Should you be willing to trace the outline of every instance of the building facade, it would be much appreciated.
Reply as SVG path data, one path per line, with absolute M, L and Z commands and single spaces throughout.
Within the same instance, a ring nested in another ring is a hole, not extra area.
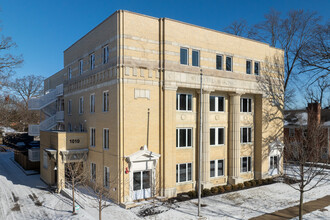
M 45 80 L 45 91 L 52 90 L 63 84 L 63 93 L 56 97 L 57 111 L 64 111 L 64 120 L 59 122 L 52 128 L 63 131 L 41 131 L 41 176 L 48 184 L 56 184 L 59 188 L 64 187 L 65 175 L 61 164 L 72 161 L 68 158 L 83 158 L 92 181 L 101 182 L 111 191 L 111 198 L 120 204 L 157 195 L 171 197 L 179 193 L 195 189 L 198 176 L 199 154 L 202 154 L 202 173 L 201 180 L 204 188 L 231 183 L 238 183 L 253 179 L 265 178 L 278 173 L 273 171 L 279 167 L 274 166 L 274 156 L 280 156 L 281 136 L 273 136 L 283 129 L 282 116 L 276 121 L 268 121 L 264 119 L 265 112 L 275 111 L 268 99 L 259 88 L 257 79 L 264 74 L 263 67 L 267 57 L 278 56 L 283 60 L 283 51 L 256 41 L 165 18 L 156 18 L 121 10 L 116 12 L 64 51 L 64 69 Z M 199 153 L 199 119 L 202 112 L 202 151 Z M 203 75 L 202 95 L 200 92 L 201 79 L 201 71 Z

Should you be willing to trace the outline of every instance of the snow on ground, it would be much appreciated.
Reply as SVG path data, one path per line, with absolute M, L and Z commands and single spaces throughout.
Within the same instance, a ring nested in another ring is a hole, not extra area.
M 0 153 L 0 219 L 12 220 L 13 219 L 17 220 L 24 219 L 93 219 L 89 214 L 83 211 L 80 215 L 72 216 L 71 211 L 71 204 L 69 200 L 58 194 L 53 194 L 47 190 L 45 190 L 46 186 L 40 179 L 40 175 L 34 175 L 26 176 L 23 172 L 13 161 L 14 156 L 13 152 L 8 152 L 4 153 Z
M 322 219 L 327 220 L 325 219 L 329 220 L 330 218 L 330 206 L 328 206 L 323 209 L 315 211 L 311 213 L 305 214 L 303 217 L 304 220 L 309 220 Z M 298 217 L 294 218 L 291 220 L 297 220 L 300 218 Z
M 77 215 L 72 216 L 71 212 L 72 208 L 71 201 L 59 194 L 54 194 L 40 187 L 47 187 L 40 179 L 40 175 L 34 175 L 26 176 L 17 166 L 13 161 L 13 152 L 0 153 L 0 219 L 98 219 L 98 210 L 94 207 L 96 202 L 86 196 L 87 200 L 87 204 L 84 209 L 80 209 Z M 210 197 L 202 198 L 202 215 L 210 219 L 246 219 L 293 206 L 298 204 L 299 200 L 299 192 L 294 190 L 288 185 L 281 183 L 277 183 L 268 185 Z M 113 203 L 102 211 L 102 219 L 144 219 L 138 216 L 140 212 L 147 211 L 154 207 L 159 214 L 145 217 L 145 219 L 197 219 L 197 199 L 188 201 L 178 202 L 173 204 L 160 202 L 153 203 L 147 202 L 141 206 L 126 210 Z M 320 198 L 326 195 L 330 194 L 330 179 L 328 178 L 323 185 L 311 191 L 305 193 L 304 200 L 306 202 Z M 330 219 L 330 206 L 325 208 L 305 215 L 305 219 Z

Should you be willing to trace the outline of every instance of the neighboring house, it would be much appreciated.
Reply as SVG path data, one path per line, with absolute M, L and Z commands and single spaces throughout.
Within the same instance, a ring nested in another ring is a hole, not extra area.
M 263 67 L 266 57 L 278 56 L 283 60 L 283 50 L 277 49 L 263 43 L 166 18 L 157 18 L 121 10 L 113 14 L 64 51 L 64 69 L 46 79 L 44 84 L 47 95 L 32 101 L 33 109 L 43 109 L 49 120 L 35 129 L 35 136 L 40 134 L 41 146 L 41 177 L 46 183 L 57 185 L 59 192 L 65 185 L 65 163 L 84 161 L 90 179 L 108 187 L 113 200 L 122 204 L 158 195 L 169 197 L 195 189 L 198 176 L 198 154 L 202 154 L 202 175 L 201 180 L 204 188 L 231 183 L 237 184 L 248 180 L 266 178 L 277 173 L 281 160 L 282 136 L 274 137 L 283 127 L 283 116 L 279 115 L 272 121 L 263 120 L 265 112 L 275 108 L 259 88 L 257 78 L 263 75 Z M 202 152 L 199 152 L 199 131 L 200 99 L 202 99 Z M 202 69 L 203 75 L 203 92 L 201 97 L 200 90 L 200 74 Z M 51 112 L 50 105 L 55 105 L 55 111 Z
M 293 110 L 286 110 L 284 113 L 284 140 L 285 146 L 287 142 L 294 141 L 301 135 L 308 135 L 308 127 L 311 122 L 321 126 L 323 131 L 326 136 L 324 146 L 322 150 L 322 158 L 326 158 L 330 157 L 330 109 L 321 109 L 320 103 L 309 103 L 307 109 Z

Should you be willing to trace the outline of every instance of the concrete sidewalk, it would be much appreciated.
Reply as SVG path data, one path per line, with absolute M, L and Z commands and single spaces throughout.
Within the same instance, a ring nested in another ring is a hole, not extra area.
M 291 207 L 285 209 L 279 210 L 275 212 L 262 215 L 257 217 L 251 218 L 251 220 L 277 220 L 290 219 L 299 216 L 299 205 Z M 303 214 L 306 214 L 323 208 L 330 205 L 330 195 L 325 196 L 319 199 L 304 203 L 303 208 Z

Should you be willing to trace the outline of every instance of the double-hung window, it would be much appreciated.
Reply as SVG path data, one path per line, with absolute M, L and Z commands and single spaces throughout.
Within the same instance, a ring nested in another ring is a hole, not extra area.
M 252 99 L 248 98 L 241 98 L 240 108 L 240 112 L 251 112 L 252 110 Z
M 109 91 L 104 91 L 103 94 L 103 112 L 108 112 L 109 110 Z
M 69 81 L 72 77 L 72 70 L 70 66 L 68 69 L 68 79 Z
M 96 164 L 95 163 L 91 163 L 91 180 L 95 182 L 96 178 Z
M 224 136 L 225 131 L 224 133 L 224 128 L 222 127 L 218 127 L 220 128 L 210 128 L 210 145 L 213 146 L 220 145 L 224 145 L 224 140 L 225 134 Z
M 279 157 L 280 156 L 275 155 L 277 156 L 270 156 L 270 164 L 269 168 L 272 169 L 276 169 L 278 167 Z
M 200 58 L 199 54 L 201 53 L 197 50 L 192 50 L 192 66 L 199 66 Z
M 177 164 L 176 167 L 176 181 L 177 183 L 191 181 L 192 179 L 192 163 L 185 163 L 181 164 Z
M 79 114 L 83 114 L 84 110 L 84 101 L 83 97 L 80 97 L 79 100 Z
M 211 160 L 210 163 L 210 177 L 214 177 L 223 176 L 224 174 L 224 160 L 220 159 L 222 160 Z
M 192 147 L 192 128 L 177 128 L 176 131 L 176 147 L 180 148 L 187 147 Z
M 222 70 L 223 69 L 222 64 L 223 66 L 223 56 L 221 55 L 216 55 L 216 69 L 218 70 Z
M 226 56 L 226 71 L 232 71 L 232 57 Z
M 95 67 L 95 54 L 94 53 L 90 55 L 90 70 L 93 70 Z
M 253 63 L 249 60 L 247 60 L 246 63 L 246 72 L 247 74 L 251 74 L 251 63 Z
M 95 112 L 95 94 L 91 94 L 90 97 L 90 112 L 93 113 Z
M 68 115 L 71 115 L 72 113 L 72 100 L 70 100 L 72 99 L 68 100 Z
M 104 128 L 103 131 L 103 148 L 105 149 L 109 149 L 109 128 Z
M 192 111 L 192 95 L 190 94 L 177 94 L 176 101 L 176 110 L 185 111 Z
M 180 64 L 187 65 L 188 65 L 188 48 L 180 48 Z
M 258 62 L 254 62 L 254 73 L 255 75 L 259 75 L 259 70 L 260 66 L 259 68 L 260 63 Z
M 79 74 L 82 75 L 83 73 L 83 60 L 82 58 L 79 62 Z
M 239 130 L 242 130 L 240 131 L 241 135 L 241 143 L 251 143 L 252 141 L 252 131 L 251 127 L 243 127 Z
M 103 64 L 104 64 L 108 63 L 109 59 L 109 48 L 110 47 L 107 46 L 103 47 Z
M 248 157 L 241 157 L 241 173 L 243 173 L 250 172 L 251 170 L 251 158 L 250 156 Z
M 95 146 L 96 129 L 94 128 L 90 128 L 90 147 L 95 147 L 96 145 Z
M 105 165 L 104 170 L 104 187 L 109 188 L 110 182 L 110 171 L 109 167 L 106 167 Z
M 224 97 L 220 96 L 210 96 L 210 111 L 215 112 L 223 112 L 224 110 L 224 103 L 225 105 L 224 101 L 225 101 Z

